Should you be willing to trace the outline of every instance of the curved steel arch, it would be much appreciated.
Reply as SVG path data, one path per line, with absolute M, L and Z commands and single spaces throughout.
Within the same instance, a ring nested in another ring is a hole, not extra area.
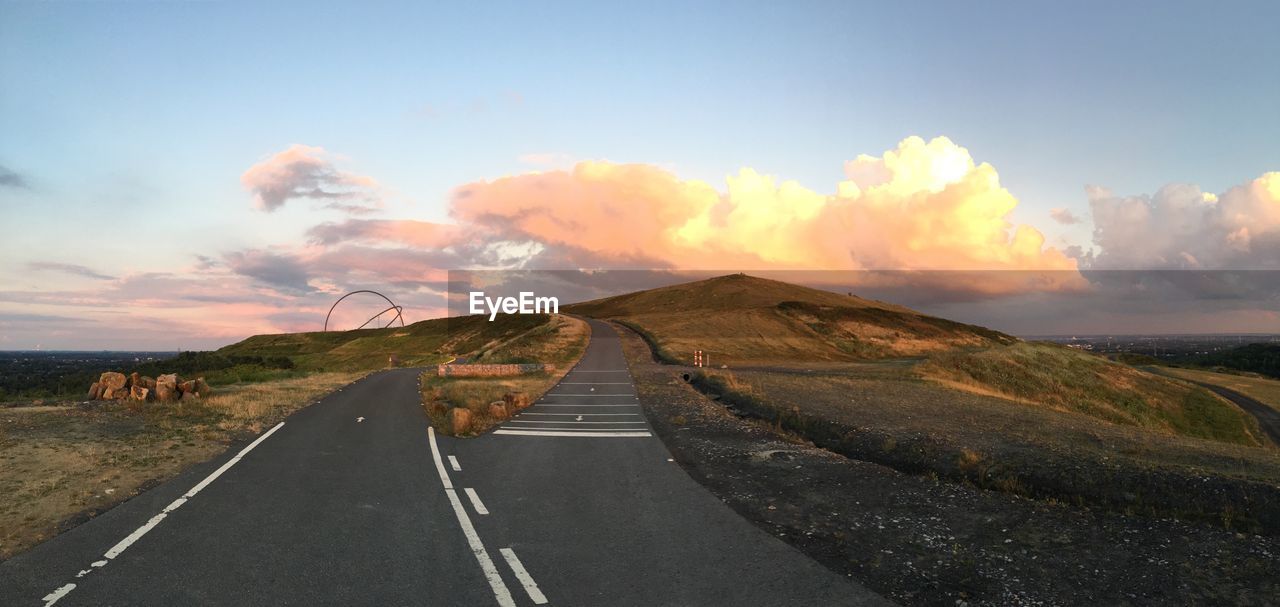
M 339 298 L 331 307 L 325 318 L 324 331 L 328 332 L 328 324 L 332 313 L 339 303 L 348 297 L 356 294 L 365 293 L 376 295 L 384 299 L 391 307 L 382 311 L 372 317 L 359 327 L 362 328 L 370 322 L 389 311 L 393 309 L 397 310 L 397 315 L 385 326 L 388 327 L 398 319 L 403 327 L 402 307 L 397 305 L 385 295 L 376 291 L 370 290 L 357 290 L 348 293 Z
M 388 308 L 371 317 L 355 330 L 361 329 L 388 312 L 392 311 L 396 311 L 396 315 L 392 317 L 390 321 L 381 328 L 387 328 L 399 318 L 403 327 L 402 312 L 404 307 L 396 305 Z

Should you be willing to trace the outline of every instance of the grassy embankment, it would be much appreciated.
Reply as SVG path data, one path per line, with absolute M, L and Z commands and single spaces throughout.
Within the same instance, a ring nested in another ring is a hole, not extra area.
M 206 460 L 225 450 L 230 444 L 257 434 L 323 395 L 359 377 L 357 372 L 330 372 L 286 379 L 220 386 L 214 397 L 163 404 L 118 401 L 0 408 L 0 559 L 9 557 L 103 511 L 153 485 L 173 477 L 189 465 Z
M 697 387 L 744 414 L 760 418 L 849 457 L 878 462 L 907 472 L 934 475 L 998 490 L 1082 505 L 1212 520 L 1234 528 L 1280 531 L 1280 460 L 1251 416 L 1202 388 L 1135 369 L 1090 354 L 1047 344 L 1023 343 L 997 332 L 934 318 L 890 305 L 747 277 L 733 276 L 582 304 L 572 310 L 612 318 L 639 331 L 660 361 L 687 360 L 677 354 L 706 342 L 714 368 L 725 361 L 734 371 L 706 370 L 693 378 Z M 695 326 L 652 305 L 682 306 L 686 316 L 715 325 L 716 336 L 684 334 Z M 682 304 L 667 297 L 677 291 L 689 299 Z M 772 323 L 757 331 L 755 321 L 763 317 Z M 730 301 L 745 300 L 740 312 Z
M 467 362 L 479 364 L 524 363 L 545 363 L 553 365 L 553 371 L 506 377 L 439 377 L 434 368 L 424 371 L 421 382 L 423 403 L 437 431 L 451 435 L 474 436 L 505 420 L 505 415 L 496 416 L 491 413 L 489 405 L 502 399 L 506 393 L 524 393 L 531 403 L 552 386 L 580 359 L 586 347 L 590 333 L 589 325 L 578 319 L 566 316 L 531 315 L 519 317 L 532 324 L 523 330 L 504 334 L 484 344 Z M 469 411 L 470 427 L 458 434 L 452 426 L 450 410 L 463 407 Z
M 1160 367 L 1160 371 L 1183 379 L 1205 383 L 1223 387 L 1238 392 L 1254 399 L 1280 412 L 1280 380 L 1273 379 L 1249 374 L 1224 373 L 1206 370 L 1174 367 Z
M 401 365 L 431 364 L 483 352 L 486 345 L 546 324 L 545 318 L 509 317 L 492 324 L 474 319 L 434 319 L 399 328 L 341 332 L 258 335 L 211 353 L 185 353 L 177 358 L 118 370 L 153 375 L 177 371 L 185 378 L 204 377 L 213 386 L 214 396 L 169 404 L 133 401 L 82 402 L 82 392 L 95 377 L 86 376 L 72 398 L 12 401 L 0 406 L 0 558 L 7 558 L 152 486 L 171 478 L 187 466 L 210 459 L 237 441 L 244 440 L 369 371 L 386 367 L 391 354 L 399 358 Z

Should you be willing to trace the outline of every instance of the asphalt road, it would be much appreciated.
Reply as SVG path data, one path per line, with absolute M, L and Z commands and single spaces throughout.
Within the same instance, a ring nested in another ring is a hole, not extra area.
M 663 444 L 653 435 L 636 398 L 615 331 L 592 320 L 593 338 L 581 362 L 544 398 L 493 433 L 473 440 L 434 436 L 419 401 L 416 369 L 380 372 L 328 396 L 257 438 L 0 565 L 0 605 L 531 605 L 883 605 L 883 599 L 827 569 L 739 517 L 674 464 Z
M 1262 431 L 1267 435 L 1274 444 L 1280 445 L 1280 411 L 1236 391 L 1220 386 L 1203 382 L 1194 382 L 1216 393 L 1232 402 L 1256 418 Z

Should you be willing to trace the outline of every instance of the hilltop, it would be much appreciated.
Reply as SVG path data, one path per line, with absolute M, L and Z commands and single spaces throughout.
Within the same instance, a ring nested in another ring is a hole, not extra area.
M 494 323 L 481 316 L 471 316 L 431 319 L 400 327 L 343 331 L 289 333 L 257 335 L 219 349 L 216 353 L 225 356 L 255 356 L 267 358 L 288 357 L 300 370 L 361 370 L 386 367 L 393 354 L 402 366 L 420 366 L 444 362 L 456 356 L 464 356 L 489 362 L 535 362 L 510 359 L 513 352 L 520 352 L 523 342 L 558 328 L 551 315 L 532 315 L 501 315 Z
M 853 361 L 916 356 L 957 349 L 981 348 L 1017 342 L 1017 338 L 985 328 L 930 316 L 898 305 L 740 274 L 735 274 L 564 306 L 566 311 L 587 316 L 616 320 L 641 331 L 661 354 L 673 361 L 690 362 L 693 350 L 703 350 L 714 364 L 771 363 L 822 361 Z

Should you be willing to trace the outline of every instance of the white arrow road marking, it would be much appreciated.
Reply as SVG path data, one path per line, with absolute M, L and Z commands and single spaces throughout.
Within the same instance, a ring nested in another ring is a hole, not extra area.
M 356 418 L 357 423 L 359 423 L 363 422 L 365 418 L 363 416 Z
M 575 420 L 576 421 L 581 421 L 583 420 L 583 416 L 582 415 L 578 415 Z

